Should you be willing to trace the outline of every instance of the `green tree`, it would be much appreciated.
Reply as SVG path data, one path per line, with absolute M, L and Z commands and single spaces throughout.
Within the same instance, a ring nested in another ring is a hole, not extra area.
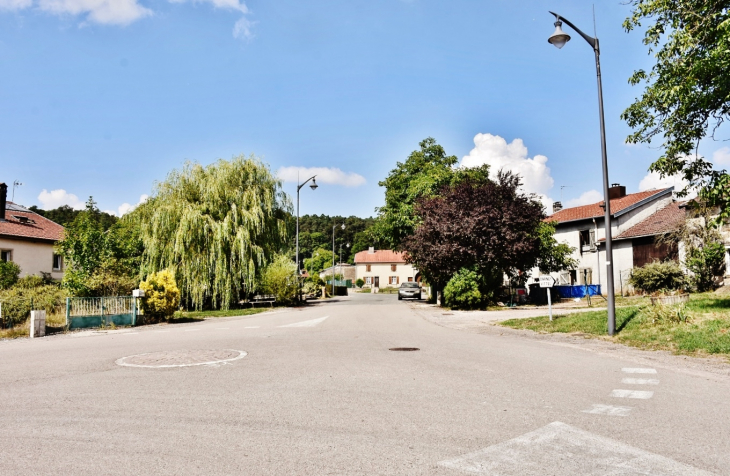
M 406 237 L 412 234 L 421 221 L 415 209 L 418 199 L 435 197 L 442 188 L 452 182 L 454 173 L 453 167 L 458 163 L 457 156 L 447 156 L 444 148 L 436 143 L 435 139 L 430 137 L 420 142 L 420 149 L 412 152 L 404 163 L 398 162 L 396 166 L 379 185 L 385 188 L 385 205 L 376 209 L 378 219 L 372 230 L 373 236 L 378 242 L 380 246 L 394 250 L 401 249 L 401 244 Z
M 730 176 L 724 171 L 714 171 L 709 161 L 694 157 L 700 141 L 709 135 L 714 138 L 714 134 L 730 114 L 730 3 L 726 0 L 630 0 L 633 10 L 631 16 L 625 20 L 624 27 L 628 32 L 640 27 L 644 21 L 650 22 L 645 31 L 643 41 L 657 60 L 650 72 L 643 70 L 636 70 L 629 81 L 632 85 L 645 84 L 643 94 L 623 112 L 622 117 L 634 131 L 626 141 L 630 143 L 650 143 L 657 137 L 661 137 L 663 154 L 650 166 L 650 170 L 666 175 L 681 174 L 693 186 L 700 186 L 702 196 L 713 204 L 721 207 L 723 217 L 730 216 Z
M 180 303 L 180 292 L 178 287 L 175 282 L 173 273 L 169 270 L 163 270 L 156 273 L 151 273 L 146 280 L 140 283 L 140 289 L 145 292 L 145 296 L 142 300 L 142 309 L 146 319 L 150 318 L 159 319 L 163 318 L 167 319 L 171 317 L 179 307 Z
M 546 274 L 565 270 L 574 269 L 578 266 L 578 261 L 572 257 L 575 248 L 565 243 L 558 243 L 554 236 L 556 222 L 541 222 L 537 229 L 537 233 L 539 237 L 539 257 L 537 262 L 540 272 Z
M 288 303 L 293 301 L 296 297 L 298 288 L 297 283 L 296 264 L 284 255 L 277 255 L 273 261 L 262 270 L 259 291 L 263 294 L 274 295 L 278 303 Z
M 333 255 L 331 250 L 323 248 L 319 248 L 313 252 L 312 257 L 304 260 L 304 266 L 310 275 L 316 274 L 327 268 L 332 266 L 333 259 Z
M 281 191 L 281 183 L 271 172 L 269 167 L 254 157 L 239 156 L 229 161 L 221 160 L 207 166 L 188 162 L 181 170 L 173 170 L 164 182 L 157 184 L 155 196 L 139 207 L 138 214 L 142 241 L 144 246 L 143 273 L 149 273 L 168 268 L 174 273 L 184 301 L 197 309 L 207 306 L 225 309 L 256 289 L 259 272 L 277 253 L 286 247 L 287 218 L 291 212 L 290 199 Z

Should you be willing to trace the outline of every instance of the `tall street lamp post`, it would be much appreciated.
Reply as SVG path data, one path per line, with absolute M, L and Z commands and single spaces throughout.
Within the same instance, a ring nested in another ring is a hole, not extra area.
M 340 256 L 339 265 L 343 281 L 346 281 L 344 277 L 344 273 L 342 267 L 342 262 L 343 264 L 342 257 L 342 249 L 343 245 L 341 243 L 340 245 Z M 347 243 L 346 246 L 349 250 L 350 244 L 350 243 Z
M 311 179 L 312 183 L 309 187 L 314 190 L 319 187 L 316 183 L 316 175 L 309 178 L 302 183 L 297 185 L 297 210 L 296 233 L 296 258 L 295 256 L 296 263 L 298 286 L 302 285 L 301 284 L 301 274 L 299 258 L 299 193 L 301 189 L 304 185 L 306 185 Z M 301 299 L 299 293 L 297 294 L 298 298 Z
M 335 255 L 336 257 L 335 250 L 335 233 L 336 223 L 333 227 L 332 255 L 333 255 L 332 262 L 332 296 L 336 295 L 335 294 Z M 344 223 L 342 223 L 341 228 L 343 230 L 346 228 Z
M 604 224 L 606 232 L 606 257 L 608 308 L 608 335 L 615 335 L 615 304 L 611 222 L 607 157 L 605 131 L 602 85 L 600 62 L 600 51 L 598 38 L 591 37 L 587 35 L 565 18 L 553 12 L 549 12 L 557 19 L 554 25 L 556 29 L 547 41 L 560 49 L 570 40 L 570 36 L 561 30 L 563 22 L 577 32 L 593 48 L 595 56 L 598 91 L 599 118 L 600 122 L 603 179 L 604 197 Z

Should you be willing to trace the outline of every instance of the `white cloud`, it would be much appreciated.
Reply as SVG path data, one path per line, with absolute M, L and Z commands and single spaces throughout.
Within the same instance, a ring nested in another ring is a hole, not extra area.
M 658 172 L 650 172 L 639 182 L 639 191 L 645 191 L 655 189 L 660 189 L 674 186 L 674 190 L 677 192 L 682 190 L 689 184 L 685 179 L 678 175 L 661 177 Z
M 298 180 L 305 180 L 311 176 L 316 175 L 317 182 L 324 184 L 331 184 L 349 187 L 356 187 L 366 184 L 366 179 L 362 176 L 353 172 L 344 172 L 338 168 L 318 167 L 293 167 L 283 167 L 278 170 L 277 174 L 280 179 L 286 182 L 292 182 L 297 183 Z
M 490 165 L 490 176 L 495 178 L 500 169 L 508 170 L 520 175 L 523 183 L 524 191 L 544 196 L 554 186 L 554 181 L 550 174 L 550 170 L 546 165 L 548 158 L 543 155 L 536 155 L 532 158 L 528 158 L 528 151 L 522 140 L 518 138 L 508 144 L 504 138 L 496 135 L 479 133 L 475 136 L 474 141 L 476 147 L 470 151 L 469 155 L 462 158 L 461 167 L 473 167 L 485 164 Z
M 36 4 L 40 10 L 61 15 L 66 14 L 78 16 L 85 16 L 87 21 L 102 24 L 127 25 L 144 17 L 152 15 L 153 12 L 139 4 L 137 0 L 38 0 Z
M 33 0 L 0 0 L 0 9 L 5 10 L 18 10 L 26 8 L 32 6 Z
M 139 202 L 135 205 L 130 204 L 125 202 L 118 207 L 118 211 L 116 215 L 120 217 L 132 211 L 139 205 L 145 202 L 149 197 L 146 193 L 140 196 Z M 106 212 L 112 214 L 116 214 L 113 211 L 111 212 Z
M 233 31 L 233 37 L 239 39 L 249 39 L 254 36 L 251 29 L 255 22 L 250 21 L 246 16 L 242 17 L 235 23 Z
M 83 209 L 86 204 L 75 195 L 69 193 L 62 189 L 53 190 L 49 192 L 44 188 L 37 198 L 41 204 L 43 209 L 54 209 L 64 205 L 68 205 L 75 209 Z
M 713 153 L 713 162 L 718 165 L 730 165 L 730 147 L 724 147 L 719 149 Z
M 244 15 L 251 13 L 244 2 L 237 0 L 168 0 L 172 3 L 205 3 L 210 4 L 215 8 L 226 10 L 238 11 Z M 243 16 L 234 25 L 233 31 L 232 33 L 235 38 L 242 39 L 248 39 L 254 36 L 251 29 L 255 22 L 250 21 L 247 17 Z
M 571 199 L 562 204 L 564 208 L 568 208 L 591 204 L 603 201 L 603 194 L 597 190 L 589 190 L 580 195 L 578 198 Z

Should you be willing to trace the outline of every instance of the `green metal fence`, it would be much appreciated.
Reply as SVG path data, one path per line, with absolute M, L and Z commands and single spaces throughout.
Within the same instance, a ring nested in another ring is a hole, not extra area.
M 136 325 L 136 298 L 130 296 L 117 296 L 113 297 L 79 298 L 66 298 L 66 328 L 71 329 L 86 328 L 108 326 L 112 324 L 117 325 Z

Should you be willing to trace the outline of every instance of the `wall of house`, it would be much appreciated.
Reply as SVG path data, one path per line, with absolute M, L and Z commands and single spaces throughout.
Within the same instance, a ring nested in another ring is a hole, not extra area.
M 416 272 L 412 265 L 403 263 L 375 263 L 371 264 L 371 271 L 367 271 L 367 265 L 358 263 L 356 264 L 357 274 L 357 278 L 367 282 L 368 277 L 374 278 L 375 276 L 379 276 L 379 284 L 381 288 L 388 287 L 398 287 L 401 283 L 408 282 L 408 277 L 415 281 Z M 390 284 L 390 277 L 396 277 L 397 284 Z M 391 271 L 391 264 L 396 264 L 396 271 Z
M 12 250 L 12 261 L 19 265 L 21 269 L 21 277 L 29 275 L 38 275 L 42 272 L 50 273 L 52 278 L 59 280 L 63 277 L 63 271 L 53 271 L 53 261 L 54 249 L 53 244 L 40 242 L 32 242 L 0 238 L 0 250 Z

